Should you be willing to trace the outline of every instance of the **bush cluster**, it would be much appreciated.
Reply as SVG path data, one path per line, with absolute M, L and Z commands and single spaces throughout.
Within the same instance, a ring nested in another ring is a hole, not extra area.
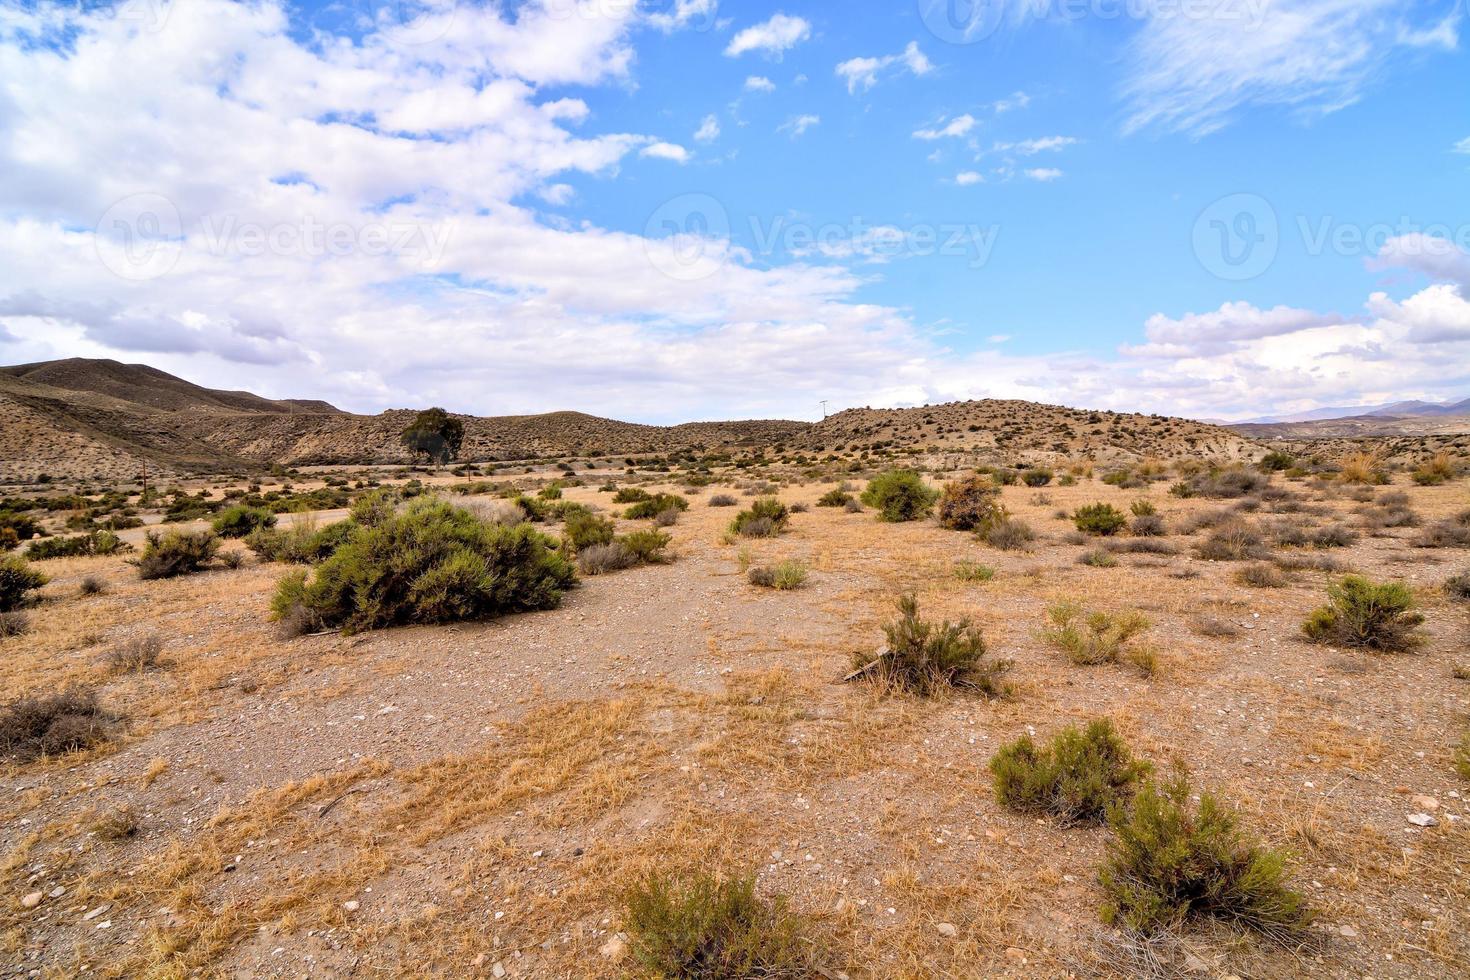
M 84 688 L 72 688 L 55 694 L 22 697 L 0 708 L 0 754 L 22 762 L 84 749 L 109 739 L 114 719 L 101 709 L 95 692 Z
M 764 497 L 756 499 L 748 510 L 741 511 L 731 523 L 730 533 L 746 537 L 770 537 L 783 533 L 789 522 L 790 513 L 788 508 L 775 497 Z
M 31 568 L 25 560 L 16 556 L 0 557 L 0 612 L 9 612 L 20 608 L 30 601 L 30 593 L 46 585 L 49 579 L 46 575 Z
M 1137 782 L 1149 772 L 1149 765 L 1133 760 L 1129 749 L 1107 719 L 1090 722 L 1084 730 L 1071 726 L 1062 730 L 1047 747 L 1038 747 L 1027 735 L 1003 747 L 989 762 L 998 803 L 1016 811 L 1049 814 L 1067 822 L 1102 822 L 1112 808 L 1129 802 Z
M 1417 629 L 1424 623 L 1424 616 L 1416 610 L 1412 590 L 1399 583 L 1376 584 L 1360 576 L 1349 576 L 1328 588 L 1329 603 L 1314 611 L 1303 626 L 1303 632 L 1311 641 L 1388 652 L 1406 651 L 1417 647 L 1422 641 Z
M 826 507 L 845 507 L 855 499 L 851 494 L 839 488 L 834 488 L 821 496 L 817 501 L 817 506 Z
M 353 520 L 338 521 L 319 528 L 311 521 L 301 520 L 285 530 L 274 528 L 257 530 L 245 539 L 245 545 L 263 561 L 302 564 L 315 564 L 328 558 L 361 527 Z
M 689 505 L 688 500 L 680 495 L 660 493 L 636 502 L 626 510 L 624 516 L 630 519 L 654 518 L 671 508 L 681 512 L 687 509 Z
M 963 688 L 977 691 L 988 697 L 1001 697 L 1009 693 L 1009 686 L 1002 679 L 1012 666 L 1009 661 L 990 659 L 982 630 L 966 618 L 956 623 L 927 621 L 919 618 L 917 598 L 912 593 L 898 600 L 899 618 L 884 627 L 887 642 L 885 653 L 869 671 L 869 676 L 896 688 L 927 696 L 948 688 Z M 854 668 L 867 668 L 870 662 L 865 654 L 854 658 Z
M 929 487 L 916 471 L 899 469 L 883 472 L 870 480 L 861 497 L 861 502 L 867 506 L 877 508 L 879 520 L 890 522 L 907 522 L 927 517 L 939 496 L 938 492 Z
M 215 533 L 224 538 L 243 538 L 257 530 L 274 527 L 277 521 L 276 515 L 267 509 L 240 505 L 236 505 L 221 511 L 216 517 L 212 525 Z
M 806 580 L 808 572 L 804 563 L 787 558 L 772 565 L 751 568 L 748 573 L 748 580 L 752 585 L 779 590 L 791 590 L 800 587 Z
M 1079 532 L 1096 536 L 1113 536 L 1124 528 L 1128 522 L 1124 514 L 1109 503 L 1097 503 L 1078 508 L 1073 517 L 1073 521 Z
M 29 560 L 45 560 L 61 558 L 102 556 L 115 554 L 132 550 L 132 546 L 127 544 L 111 531 L 100 530 L 77 536 L 45 538 L 33 541 L 24 553 Z
M 149 532 L 143 553 L 135 563 L 141 579 L 150 580 L 176 577 L 201 571 L 219 553 L 220 539 L 211 531 L 185 532 L 175 529 L 163 533 Z
M 1151 661 L 1147 652 L 1130 649 L 1128 643 L 1152 625 L 1146 617 L 1135 611 L 1114 614 L 1099 611 L 1089 612 L 1077 604 L 1068 602 L 1056 605 L 1047 610 L 1051 625 L 1043 631 L 1043 637 L 1062 651 L 1073 664 L 1088 666 L 1117 663 L 1125 658 L 1146 672 L 1151 672 Z
M 483 522 L 466 511 L 437 500 L 423 498 L 376 527 L 362 528 L 318 566 L 310 582 L 305 572 L 292 573 L 280 582 L 272 604 L 275 617 L 282 620 L 300 610 L 325 627 L 352 632 L 410 623 L 440 623 L 483 618 L 513 612 L 554 608 L 575 581 L 574 569 L 552 540 L 524 523 L 508 526 Z
M 951 530 L 983 532 L 1009 516 L 1000 501 L 1000 489 L 988 476 L 974 475 L 945 485 L 938 502 L 937 518 L 940 525 Z
M 1181 773 L 1161 785 L 1148 783 L 1138 792 L 1131 807 L 1114 809 L 1110 821 L 1115 836 L 1099 876 L 1106 898 L 1101 914 L 1106 922 L 1141 934 L 1176 928 L 1193 918 L 1211 916 L 1242 924 L 1282 940 L 1300 936 L 1315 918 L 1303 896 L 1285 885 L 1285 857 L 1245 838 L 1236 826 L 1235 819 L 1210 792 L 1201 793 L 1197 807 L 1191 804 L 1190 785 Z

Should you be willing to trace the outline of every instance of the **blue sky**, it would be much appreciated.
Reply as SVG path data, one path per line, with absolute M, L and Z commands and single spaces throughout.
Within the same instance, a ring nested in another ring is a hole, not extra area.
M 0 360 L 80 355 L 144 361 L 204 383 L 331 400 L 358 411 L 434 402 L 480 414 L 576 409 L 652 422 L 754 415 L 812 417 L 818 403 L 896 405 L 975 397 L 1016 397 L 1083 406 L 1226 417 L 1470 392 L 1470 221 L 1463 211 L 1470 161 L 1463 6 L 1444 0 L 1067 0 L 857 2 L 846 5 L 586 0 L 491 4 L 454 0 L 301 4 L 134 0 L 88 6 L 0 2 Z

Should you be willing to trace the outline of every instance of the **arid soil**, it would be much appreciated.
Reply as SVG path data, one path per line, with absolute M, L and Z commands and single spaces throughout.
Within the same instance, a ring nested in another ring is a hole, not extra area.
M 1235 502 L 1170 498 L 1162 488 L 1123 490 L 1084 477 L 1076 487 L 1004 488 L 1005 504 L 1040 533 L 1030 551 L 998 551 L 929 521 L 888 525 L 865 513 L 811 507 L 777 539 L 724 541 L 733 509 L 709 507 L 707 487 L 673 528 L 675 561 L 587 579 L 555 610 L 480 623 L 280 640 L 266 614 L 282 566 L 259 564 L 146 583 L 119 557 L 38 562 L 52 577 L 26 635 L 0 640 L 0 684 L 9 696 L 94 684 L 118 720 L 116 742 L 85 754 L 0 767 L 0 976 L 621 976 L 623 890 L 649 869 L 757 872 L 759 889 L 812 916 L 840 971 L 851 977 L 1136 976 L 1150 969 L 1206 977 L 1461 977 L 1470 972 L 1470 872 L 1466 793 L 1450 759 L 1470 713 L 1466 606 L 1449 602 L 1439 585 L 1470 566 L 1470 549 L 1415 549 L 1409 527 L 1369 534 L 1331 555 L 1361 574 L 1411 583 L 1427 616 L 1427 644 L 1409 655 L 1347 652 L 1304 642 L 1299 629 L 1333 575 L 1297 570 L 1283 589 L 1240 585 L 1237 564 L 1192 556 L 1204 533 L 1164 537 L 1179 554 L 1121 554 L 1116 568 L 1086 567 L 1059 511 L 1150 497 L 1171 525 Z M 1104 715 L 1161 771 L 1178 762 L 1238 811 L 1247 830 L 1293 853 L 1291 879 L 1321 913 L 1309 943 L 1288 949 L 1226 926 L 1194 927 L 1156 951 L 1127 942 L 1099 921 L 1097 875 L 1109 832 L 1016 815 L 996 805 L 985 765 L 1002 742 Z M 997 702 L 962 693 L 929 700 L 837 683 L 858 653 L 874 650 L 899 594 L 916 592 L 924 617 L 974 618 L 995 654 L 1014 661 L 1015 697 Z M 1074 667 L 1040 635 L 1051 604 L 1143 612 L 1154 624 L 1137 642 L 1157 653 L 1161 669 L 1151 678 L 1130 666 Z M 1361 523 L 1344 487 L 1285 482 L 1319 526 Z M 789 593 L 751 587 L 741 567 L 789 557 L 809 563 L 808 583 Z M 1461 482 L 1438 487 L 1398 486 L 1426 522 L 1464 510 L 1470 501 Z M 121 673 L 107 655 L 121 641 L 154 632 L 164 641 L 161 666 Z M 967 583 L 953 573 L 959 559 L 993 566 L 993 580 Z M 785 502 L 813 504 L 831 483 L 781 488 Z M 611 511 L 609 495 L 581 486 L 567 496 Z M 101 595 L 78 593 L 87 575 L 104 579 Z

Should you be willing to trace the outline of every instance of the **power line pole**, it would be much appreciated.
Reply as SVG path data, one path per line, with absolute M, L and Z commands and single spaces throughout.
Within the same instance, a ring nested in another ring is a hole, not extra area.
M 824 421 L 827 417 L 827 410 L 828 400 L 823 400 L 819 401 L 822 407 Z

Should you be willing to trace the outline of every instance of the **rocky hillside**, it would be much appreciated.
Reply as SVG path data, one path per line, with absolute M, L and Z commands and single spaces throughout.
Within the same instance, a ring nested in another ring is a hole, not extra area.
M 402 463 L 410 461 L 398 438 L 415 413 L 400 409 L 371 416 L 346 414 L 323 402 L 265 399 L 250 393 L 209 390 L 144 365 L 73 359 L 0 369 L 0 480 L 17 483 L 44 473 L 55 477 L 129 479 L 147 463 L 156 473 L 247 471 L 274 465 Z M 1088 459 L 1104 464 L 1186 456 L 1244 460 L 1262 455 L 1259 445 L 1227 429 L 1182 419 L 1078 410 L 1018 401 L 984 400 L 905 409 L 850 409 L 818 423 L 771 420 L 691 423 L 666 427 L 622 422 L 574 412 L 487 418 L 462 416 L 467 433 L 462 458 L 481 462 L 596 455 L 799 450 L 847 455 L 914 448 L 935 453 L 962 452 L 1014 461 L 1055 462 Z

